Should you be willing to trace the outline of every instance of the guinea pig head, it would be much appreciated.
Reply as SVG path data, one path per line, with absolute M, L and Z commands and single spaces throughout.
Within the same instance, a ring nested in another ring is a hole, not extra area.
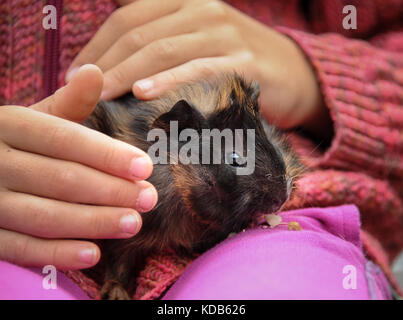
M 209 122 L 210 126 L 223 130 L 230 129 L 234 134 L 234 143 L 232 148 L 226 146 L 221 149 L 222 157 L 227 161 L 221 164 L 217 173 L 217 181 L 229 198 L 228 207 L 236 221 L 248 223 L 259 213 L 270 213 L 278 211 L 289 197 L 291 192 L 294 172 L 294 166 L 298 166 L 297 162 L 280 133 L 273 127 L 266 125 L 266 131 L 263 126 L 258 104 L 259 86 L 257 82 L 247 83 L 240 77 L 235 77 L 227 84 L 228 88 L 221 93 L 218 111 L 213 113 Z
M 201 222 L 209 226 L 217 225 L 229 232 L 242 230 L 259 213 L 269 213 L 277 211 L 288 198 L 291 190 L 292 180 L 288 167 L 291 158 L 285 145 L 273 127 L 269 131 L 269 137 L 262 126 L 258 104 L 259 87 L 257 83 L 248 84 L 240 77 L 230 77 L 226 80 L 220 82 L 221 87 L 217 91 L 216 108 L 211 112 L 204 114 L 191 98 L 177 101 L 171 110 L 158 117 L 153 124 L 153 128 L 163 129 L 168 135 L 169 140 L 176 140 L 176 156 L 168 147 L 169 159 L 176 159 L 170 164 L 176 190 L 182 196 L 182 204 Z

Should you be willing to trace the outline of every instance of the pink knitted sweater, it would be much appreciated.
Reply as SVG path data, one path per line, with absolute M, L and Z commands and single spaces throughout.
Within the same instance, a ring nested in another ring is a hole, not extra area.
M 329 109 L 334 125 L 334 136 L 330 147 L 322 152 L 313 142 L 294 133 L 289 136 L 295 150 L 310 169 L 298 183 L 298 188 L 285 209 L 291 209 L 314 206 L 323 207 L 352 203 L 357 205 L 361 212 L 364 248 L 368 257 L 380 265 L 396 290 L 400 291 L 388 267 L 388 263 L 403 247 L 403 4 L 403 0 L 350 0 L 298 1 L 266 0 L 258 1 L 228 0 L 231 4 L 267 25 L 276 27 L 299 44 L 314 68 L 326 104 Z M 112 0 L 81 1 L 77 0 L 53 1 L 59 9 L 59 28 L 55 31 L 45 31 L 42 27 L 43 1 L 11 0 L 0 3 L 0 105 L 10 104 L 31 105 L 64 84 L 65 72 L 73 59 L 116 7 Z M 138 279 L 138 287 L 135 297 L 142 299 L 158 298 L 177 278 L 191 261 L 168 252 L 163 256 L 150 257 L 147 266 Z M 346 4 L 355 4 L 358 14 L 358 30 L 345 30 L 342 26 L 343 15 L 342 10 Z M 98 298 L 98 284 L 80 272 L 67 272 L 92 298 Z

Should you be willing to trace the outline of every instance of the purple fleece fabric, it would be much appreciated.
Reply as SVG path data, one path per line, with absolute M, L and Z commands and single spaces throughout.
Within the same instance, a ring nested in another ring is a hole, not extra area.
M 364 257 L 360 237 L 360 225 L 358 208 L 353 205 L 345 205 L 340 207 L 320 208 L 311 208 L 279 213 L 285 222 L 298 221 L 303 231 L 289 231 L 287 225 L 280 225 L 272 229 L 255 228 L 228 239 L 207 252 L 194 261 L 165 295 L 164 299 L 366 299 L 392 299 L 387 281 L 380 269 Z
M 311 208 L 279 213 L 285 222 L 296 221 L 300 224 L 303 230 L 299 231 L 289 231 L 286 225 L 279 225 L 273 229 L 258 227 L 239 234 L 226 240 L 202 255 L 189 266 L 178 280 L 167 292 L 164 299 L 390 299 L 391 295 L 387 281 L 378 267 L 364 257 L 361 247 L 359 213 L 357 208 L 351 204 L 345 206 L 326 208 Z M 39 269 L 22 268 L 5 262 L 0 262 L 0 299 L 88 299 L 85 294 L 60 272 L 57 276 L 57 289 L 44 290 L 42 283 L 44 276 Z
M 42 274 L 42 269 L 36 268 L 25 268 L 2 261 L 0 261 L 0 300 L 85 300 L 89 299 L 85 292 L 83 291 L 61 272 L 57 271 L 56 282 L 58 286 L 54 289 L 45 289 L 43 285 L 43 281 L 47 274 Z

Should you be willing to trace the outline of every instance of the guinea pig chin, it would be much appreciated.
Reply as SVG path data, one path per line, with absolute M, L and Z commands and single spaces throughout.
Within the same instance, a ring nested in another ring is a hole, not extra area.
M 287 182 L 285 182 L 283 189 L 273 200 L 271 211 L 274 212 L 280 211 L 280 210 L 287 201 L 289 199 L 291 191 L 291 184 L 290 184 Z
M 260 211 L 262 213 L 273 213 L 279 211 L 287 200 L 289 199 L 291 186 L 287 183 L 283 183 L 285 184 L 280 184 L 276 186 L 274 190 L 266 197 L 261 206 Z
M 286 202 L 287 198 L 280 199 L 276 198 L 275 200 L 274 198 L 269 208 L 269 209 L 270 212 L 267 213 L 273 213 L 279 211 L 280 209 L 283 205 Z

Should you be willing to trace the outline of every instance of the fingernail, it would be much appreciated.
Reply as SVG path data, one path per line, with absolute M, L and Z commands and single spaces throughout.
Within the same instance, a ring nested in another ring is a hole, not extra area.
M 140 80 L 136 82 L 135 81 L 135 85 L 141 89 L 144 92 L 148 91 L 154 87 L 154 81 L 150 79 L 143 79 L 145 80 Z
M 140 229 L 141 225 L 138 215 L 135 215 L 131 214 L 129 215 L 123 216 L 120 220 L 120 228 L 123 233 L 136 234 L 137 234 Z
M 150 166 L 152 170 L 152 163 L 150 158 L 148 157 L 137 157 L 139 158 L 135 158 L 131 161 L 130 168 L 130 174 L 132 178 L 139 179 L 144 179 L 148 178 L 151 173 Z
M 81 262 L 88 265 L 93 265 L 96 261 L 97 257 L 97 253 L 96 249 L 92 248 L 89 248 L 79 251 L 79 258 L 80 262 Z
M 155 205 L 157 201 L 158 196 L 156 191 L 153 187 L 149 187 L 149 188 L 142 190 L 138 196 L 137 203 L 137 209 L 141 212 L 146 212 L 151 210 Z
M 75 74 L 76 74 L 79 69 L 79 67 L 75 67 L 69 71 L 66 75 L 65 77 L 65 81 L 68 82 L 71 80 L 74 75 Z

